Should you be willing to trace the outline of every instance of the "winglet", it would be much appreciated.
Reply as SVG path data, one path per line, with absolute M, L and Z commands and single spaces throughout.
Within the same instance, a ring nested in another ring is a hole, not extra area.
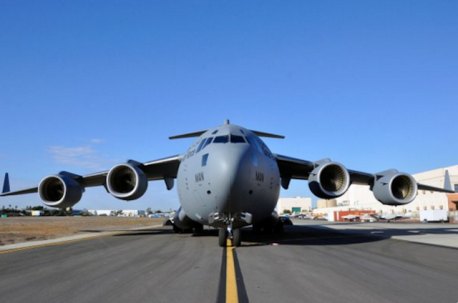
M 10 192 L 10 188 L 9 177 L 8 173 L 5 173 L 5 175 L 3 187 L 2 193 L 6 193 Z
M 451 182 L 449 172 L 447 169 L 445 172 L 444 187 L 444 189 L 448 190 L 453 191 L 451 184 Z

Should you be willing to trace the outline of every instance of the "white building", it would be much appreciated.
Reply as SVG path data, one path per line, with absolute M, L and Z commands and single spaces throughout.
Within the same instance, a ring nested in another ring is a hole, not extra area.
M 140 215 L 145 215 L 145 211 L 141 210 L 122 210 L 121 216 L 128 217 L 137 217 Z M 96 216 L 107 216 L 114 215 L 112 214 L 118 211 L 116 210 L 88 210 L 89 213 Z
M 110 216 L 110 215 L 112 212 L 112 210 L 88 210 L 88 211 L 91 215 L 98 216 Z
M 310 212 L 312 209 L 312 198 L 296 197 L 294 198 L 280 198 L 277 203 L 277 211 L 279 214 L 283 214 L 285 210 L 289 210 L 292 213 L 299 213 Z
M 417 212 L 421 210 L 449 210 L 449 200 L 447 194 L 421 190 L 418 191 L 417 196 L 413 202 L 409 204 L 398 206 L 388 206 L 383 204 L 376 200 L 369 186 L 357 185 L 351 185 L 348 191 L 342 196 L 337 199 L 337 207 L 323 208 L 316 209 L 315 212 L 322 213 L 327 213 L 331 211 L 348 210 L 374 210 L 378 213 L 389 213 L 400 214 L 404 213 Z M 418 182 L 427 185 L 444 188 L 446 173 L 448 172 L 452 189 L 458 190 L 458 165 L 442 168 L 412 175 Z

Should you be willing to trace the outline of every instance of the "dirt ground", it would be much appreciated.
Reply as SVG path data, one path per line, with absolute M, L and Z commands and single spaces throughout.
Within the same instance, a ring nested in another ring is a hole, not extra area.
M 146 226 L 158 225 L 162 224 L 164 219 L 160 218 L 140 218 L 118 217 L 104 217 L 92 216 L 90 217 L 18 217 L 0 218 L 0 246 L 29 241 L 34 241 L 51 239 L 79 234 L 97 230 L 111 230 L 122 229 Z

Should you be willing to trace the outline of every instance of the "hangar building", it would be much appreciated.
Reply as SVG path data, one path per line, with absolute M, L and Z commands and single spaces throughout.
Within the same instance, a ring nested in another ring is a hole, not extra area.
M 292 214 L 295 213 L 297 214 L 312 211 L 312 198 L 296 197 L 294 198 L 280 198 L 277 203 L 277 213 L 282 214 L 286 211 L 284 210 L 289 210 Z
M 373 210 L 380 214 L 388 214 L 386 213 L 398 214 L 417 213 L 423 210 L 441 210 L 456 211 L 458 204 L 458 194 L 447 194 L 421 190 L 418 191 L 416 199 L 412 203 L 399 206 L 390 206 L 384 205 L 377 201 L 368 186 L 358 185 L 352 185 L 344 195 L 335 199 L 336 207 L 320 207 L 314 211 L 320 213 L 325 213 L 333 211 L 352 210 Z M 452 189 L 458 192 L 458 165 L 437 169 L 413 175 L 417 182 L 437 187 L 444 187 L 448 173 Z M 326 205 L 324 202 L 320 205 Z

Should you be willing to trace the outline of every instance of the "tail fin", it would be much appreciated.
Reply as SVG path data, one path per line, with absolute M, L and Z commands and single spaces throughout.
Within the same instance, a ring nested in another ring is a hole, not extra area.
M 2 193 L 6 193 L 10 192 L 10 188 L 9 177 L 8 173 L 5 173 L 5 175 L 3 187 Z

